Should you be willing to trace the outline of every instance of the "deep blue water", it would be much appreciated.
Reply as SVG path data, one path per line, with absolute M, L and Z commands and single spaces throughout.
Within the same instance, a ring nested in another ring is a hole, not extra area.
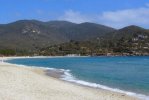
M 78 79 L 83 80 L 89 82 L 95 83 L 111 87 L 112 88 L 117 88 L 119 89 L 142 94 L 149 95 L 149 56 L 144 56 L 140 57 L 135 56 L 137 57 L 73 57 L 53 58 L 35 58 L 17 59 L 11 60 L 7 61 L 7 62 L 15 64 L 19 64 L 31 66 L 43 67 L 47 67 L 61 69 L 66 69 L 71 71 L 72 75 Z

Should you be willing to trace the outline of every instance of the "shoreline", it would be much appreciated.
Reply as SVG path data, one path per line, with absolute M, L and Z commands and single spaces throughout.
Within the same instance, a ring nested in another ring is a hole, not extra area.
M 107 94 L 117 95 L 121 97 L 120 98 L 116 100 L 141 100 L 130 93 L 127 94 L 122 92 L 114 91 L 107 89 L 107 87 L 103 88 L 96 88 L 97 86 L 94 87 L 94 88 L 90 86 L 83 85 L 76 82 L 76 83 L 72 81 L 61 80 L 59 79 L 60 77 L 58 75 L 63 73 L 54 73 L 54 71 L 51 75 L 47 75 L 47 71 L 46 73 L 47 70 L 43 68 L 36 68 L 28 66 L 23 65 L 23 66 L 14 64 L 11 64 L 3 62 L 3 64 L 10 65 L 17 67 L 17 65 L 20 69 L 20 66 L 23 68 L 27 68 L 28 70 L 28 68 L 32 70 L 34 72 L 38 73 L 38 74 L 43 76 L 46 77 L 48 76 L 48 78 L 51 78 L 60 82 L 60 83 L 63 82 L 66 84 L 68 84 L 73 85 L 78 87 L 90 89 L 97 92 L 97 90 L 100 94 L 101 91 Z M 24 58 L 42 58 L 40 57 L 17 57 L 17 59 Z M 6 60 L 12 59 L 16 59 L 16 57 L 14 58 L 15 57 L 4 58 L 6 57 L 2 58 Z M 129 99 L 125 99 L 125 97 L 127 98 Z M 109 99 L 107 100 L 111 100 L 113 99 Z M 143 100 L 147 100 L 149 99 L 145 99 Z M 1 62 L 0 65 L 1 67 Z M 55 76 L 57 77 L 52 77 Z M 51 76 L 52 75 L 54 76 Z
M 60 69 L 56 69 L 50 68 L 52 69 L 46 69 L 45 73 L 50 77 L 53 77 L 57 79 L 62 81 L 69 82 L 69 83 L 81 86 L 95 89 L 100 89 L 113 92 L 118 93 L 119 93 L 130 96 L 135 97 L 142 100 L 149 100 L 149 96 L 148 96 L 144 94 L 137 93 L 124 90 L 119 89 L 117 88 L 113 88 L 103 85 L 102 85 L 95 83 L 85 81 L 77 79 L 70 73 L 69 74 L 69 70 Z M 66 71 L 66 75 L 65 73 Z

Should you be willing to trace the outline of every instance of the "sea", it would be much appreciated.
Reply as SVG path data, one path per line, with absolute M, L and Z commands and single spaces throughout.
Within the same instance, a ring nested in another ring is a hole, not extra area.
M 23 65 L 33 67 L 37 67 L 44 68 L 50 71 L 58 72 L 62 73 L 61 74 L 59 78 L 63 80 L 83 85 L 95 88 L 100 88 L 108 90 L 117 92 L 124 93 L 131 96 L 135 96 L 144 100 L 149 100 L 149 56 L 120 56 L 112 57 L 103 56 L 99 57 L 58 57 L 28 58 L 15 59 L 7 60 L 6 62 L 19 65 Z

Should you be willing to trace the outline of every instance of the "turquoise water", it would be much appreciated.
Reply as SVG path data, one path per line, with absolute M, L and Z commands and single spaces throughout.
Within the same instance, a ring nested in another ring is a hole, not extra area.
M 84 82 L 89 82 L 99 84 L 105 86 L 107 86 L 111 88 L 115 88 L 126 91 L 134 92 L 139 94 L 143 94 L 149 96 L 149 56 L 143 56 L 141 57 L 70 57 L 50 58 L 33 58 L 19 59 L 15 59 L 7 61 L 7 62 L 15 64 L 19 64 L 24 65 L 41 67 L 52 68 L 61 69 L 70 70 L 69 73 L 71 73 L 75 78 L 76 79 L 81 80 Z

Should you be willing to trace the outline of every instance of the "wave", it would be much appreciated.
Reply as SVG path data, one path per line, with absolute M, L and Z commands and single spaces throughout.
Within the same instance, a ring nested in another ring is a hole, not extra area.
M 111 91 L 125 94 L 131 96 L 137 97 L 137 98 L 145 100 L 149 100 L 149 96 L 143 95 L 144 94 L 139 94 L 132 92 L 122 90 L 115 88 L 111 88 L 107 86 L 102 85 L 95 83 L 85 81 L 81 80 L 78 79 L 73 76 L 70 72 L 70 70 L 64 70 L 63 68 L 64 72 L 64 76 L 63 74 L 61 79 L 66 81 L 76 83 L 82 85 L 91 87 L 95 88 L 99 88 Z
M 143 95 L 144 94 L 139 94 L 132 92 L 121 90 L 117 88 L 111 88 L 107 86 L 102 85 L 95 83 L 85 81 L 77 79 L 76 77 L 71 74 L 71 70 L 67 69 L 68 70 L 64 69 L 58 69 L 50 67 L 51 68 L 47 67 L 43 67 L 33 66 L 29 66 L 18 64 L 11 64 L 14 65 L 21 67 L 38 68 L 49 70 L 52 71 L 57 71 L 62 72 L 65 74 L 61 75 L 61 78 L 59 79 L 66 81 L 82 85 L 91 87 L 96 88 L 98 88 L 111 91 L 125 94 L 131 96 L 136 97 L 143 100 L 149 100 L 149 96 Z M 9 62 L 8 64 L 10 64 Z

